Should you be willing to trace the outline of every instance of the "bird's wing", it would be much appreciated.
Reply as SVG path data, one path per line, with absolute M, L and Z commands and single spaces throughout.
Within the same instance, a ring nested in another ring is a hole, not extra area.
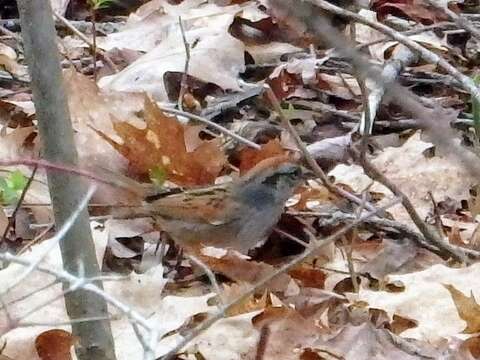
M 218 187 L 187 191 L 181 193 L 160 198 L 145 205 L 146 209 L 153 215 L 157 215 L 167 219 L 183 220 L 191 222 L 204 223 L 215 225 L 225 224 L 233 219 L 238 211 L 241 205 L 232 200 L 230 189 L 227 187 Z

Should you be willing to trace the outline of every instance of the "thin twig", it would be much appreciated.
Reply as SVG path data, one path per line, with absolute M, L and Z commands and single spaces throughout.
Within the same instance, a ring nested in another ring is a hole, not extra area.
M 14 39 L 19 43 L 17 44 L 21 44 L 22 40 L 20 36 L 17 34 L 7 29 L 7 28 L 0 24 L 0 33 L 2 33 Z
M 400 33 L 405 36 L 410 36 L 437 29 L 448 28 L 454 27 L 456 25 L 451 22 L 442 22 L 434 24 L 425 26 L 420 28 L 416 28 L 407 30 Z M 382 37 L 384 38 L 374 40 L 370 42 L 357 45 L 355 48 L 358 50 L 374 45 L 388 41 L 392 41 L 390 37 Z
M 289 233 L 284 231 L 277 227 L 275 227 L 274 229 L 274 233 L 275 232 L 283 236 L 284 236 L 290 240 L 306 248 L 308 248 L 309 244 L 308 243 Z
M 178 100 L 178 106 L 179 110 L 183 111 L 183 99 L 186 92 L 187 87 L 187 83 L 188 73 L 190 61 L 190 45 L 187 41 L 184 28 L 183 23 L 181 16 L 179 16 L 178 20 L 182 38 L 184 44 L 185 50 L 185 60 L 184 71 L 182 75 L 180 88 Z
M 33 239 L 20 249 L 17 254 L 20 255 L 22 254 L 34 245 L 41 241 L 46 234 L 55 227 L 53 222 L 48 224 L 47 224 L 41 232 Z M 32 226 L 33 224 L 29 225 Z M 32 227 L 29 228 L 33 229 Z
M 352 19 L 363 24 L 373 28 L 378 31 L 383 33 L 419 54 L 423 59 L 439 66 L 459 82 L 463 89 L 467 91 L 480 102 L 480 91 L 471 78 L 463 74 L 459 71 L 447 61 L 433 52 L 404 35 L 381 23 L 372 21 L 360 15 L 334 5 L 324 0 L 307 0 L 322 9 L 335 14 Z
M 281 16 L 287 16 L 291 17 L 293 13 L 296 18 L 292 25 L 298 28 L 308 26 L 314 34 L 336 47 L 342 53 L 349 58 L 364 72 L 376 82 L 381 82 L 383 78 L 380 72 L 372 66 L 337 33 L 326 20 L 320 17 L 308 17 L 305 10 L 311 4 L 303 3 L 301 8 L 295 7 L 292 1 L 286 0 L 276 0 L 275 5 Z M 395 91 L 395 101 L 405 109 L 416 115 L 423 123 L 436 137 L 438 141 L 453 147 L 454 153 L 463 161 L 473 160 L 473 156 L 465 149 L 460 150 L 449 136 L 450 133 L 446 126 L 438 126 L 440 112 L 425 108 L 415 95 L 396 84 L 391 83 L 389 91 Z M 407 212 L 414 217 L 413 221 L 428 241 L 437 246 L 446 253 L 458 260 L 462 261 L 466 260 L 465 251 L 447 244 L 436 234 L 431 232 L 426 224 L 421 220 L 410 201 L 403 199 L 404 206 L 408 207 Z M 417 44 L 410 41 L 405 42 L 395 31 L 382 25 L 368 21 L 362 17 L 332 5 L 322 0 L 308 0 L 321 5 L 322 9 L 347 16 L 380 30 L 415 50 L 421 51 L 426 50 Z M 429 52 L 420 55 L 438 64 L 443 61 L 442 66 L 460 81 L 467 78 L 455 69 L 449 71 L 451 66 L 444 60 Z M 472 173 L 480 174 L 477 157 L 476 161 L 471 161 L 468 168 Z M 474 83 L 469 79 L 461 84 L 479 96 L 478 88 L 468 87 Z M 377 175 L 390 184 L 389 180 L 377 171 Z M 357 151 L 356 157 L 359 162 L 360 155 Z
M 151 334 L 156 333 L 157 331 L 152 324 L 150 324 L 148 320 L 129 306 L 123 303 L 103 290 L 93 283 L 84 281 L 64 270 L 58 270 L 54 269 L 50 266 L 40 264 L 36 269 L 37 271 L 51 275 L 64 282 L 72 284 L 78 284 L 80 283 L 83 289 L 89 291 L 98 295 L 105 299 L 111 305 L 118 309 L 132 321 L 140 325 Z M 9 253 L 0 253 L 0 260 L 1 260 L 22 265 L 27 267 L 31 265 L 31 260 L 23 259 Z
M 37 295 L 41 292 L 51 287 L 56 285 L 60 285 L 60 282 L 57 280 L 53 280 L 53 281 L 39 288 L 36 288 L 31 290 L 26 294 L 24 294 L 18 298 L 15 299 L 5 304 L 2 304 L 2 307 L 0 307 L 0 310 L 4 310 L 5 306 L 10 306 L 23 301 L 34 295 Z
M 302 153 L 306 161 L 317 177 L 319 177 L 322 183 L 328 190 L 357 204 L 361 204 L 362 200 L 345 190 L 331 183 L 326 174 L 310 153 L 293 126 L 285 115 L 277 98 L 272 89 L 267 84 L 265 87 L 267 95 L 274 108 L 281 120 L 283 125 L 287 129 L 294 139 L 298 147 Z M 375 208 L 372 204 L 368 203 L 367 202 L 366 208 L 372 212 Z
M 186 117 L 190 119 L 198 121 L 203 123 L 217 130 L 222 133 L 231 137 L 239 142 L 258 150 L 262 147 L 261 146 L 245 138 L 244 138 L 237 134 L 203 117 L 187 112 L 183 111 L 162 106 L 158 106 L 160 110 L 169 113 Z
M 96 47 L 96 43 L 93 42 L 86 36 L 71 24 L 66 18 L 59 14 L 53 12 L 54 17 L 70 30 L 90 47 L 91 50 L 96 54 L 98 53 L 112 69 L 116 74 L 120 71 L 116 65 L 110 57 L 106 53 L 106 52 L 101 49 Z M 95 62 L 95 56 L 94 59 Z
M 323 240 L 318 240 L 313 243 L 301 254 L 294 259 L 279 268 L 255 284 L 240 296 L 219 309 L 219 311 L 214 314 L 195 328 L 178 344 L 164 356 L 155 360 L 172 360 L 175 355 L 191 341 L 218 321 L 224 317 L 227 312 L 246 298 L 262 288 L 278 275 L 285 273 L 291 268 L 296 266 L 325 246 L 334 242 L 340 238 L 349 231 L 357 226 L 365 220 L 381 212 L 398 203 L 398 198 L 396 200 L 374 211 L 366 213 L 364 215 Z
M 359 161 L 365 172 L 369 177 L 385 186 L 396 196 L 402 199 L 402 204 L 412 220 L 423 235 L 426 241 L 427 241 L 458 261 L 466 263 L 469 261 L 462 250 L 451 245 L 444 241 L 440 235 L 436 231 L 433 227 L 431 227 L 423 221 L 408 197 L 403 193 L 397 185 L 393 183 L 370 162 L 366 157 L 362 157 L 358 150 L 352 149 L 352 153 L 355 159 Z
M 92 45 L 91 50 L 93 62 L 93 79 L 96 84 L 97 78 L 97 63 L 96 65 L 97 57 L 97 51 L 96 30 L 96 10 L 94 5 L 91 5 L 91 12 L 92 34 Z
M 65 235 L 71 228 L 73 226 L 79 215 L 84 209 L 87 205 L 90 199 L 95 191 L 95 187 L 91 186 L 81 201 L 78 205 L 75 210 L 67 219 L 62 227 L 58 231 L 50 240 L 51 244 L 43 250 L 40 256 L 36 260 L 31 262 L 31 263 L 23 273 L 16 277 L 14 282 L 8 285 L 1 293 L 3 295 L 10 291 L 18 285 L 32 272 L 37 268 L 40 263 L 58 244 L 64 237 Z
M 427 0 L 427 3 L 436 8 L 443 11 L 444 13 L 460 27 L 466 30 L 470 33 L 476 38 L 480 40 L 480 30 L 470 21 L 466 18 L 458 15 L 447 7 L 445 6 L 441 6 L 436 2 L 431 0 Z
M 38 168 L 37 164 L 33 169 L 31 174 L 25 186 L 22 190 L 21 194 L 15 206 L 15 208 L 11 216 L 3 233 L 1 241 L 3 243 L 7 240 L 7 236 L 15 221 L 16 216 L 23 202 L 27 192 L 30 187 L 32 183 Z
M 37 166 L 44 169 L 62 171 L 81 176 L 99 183 L 122 188 L 135 194 L 141 196 L 145 195 L 140 188 L 142 186 L 134 186 L 134 182 L 130 182 L 127 184 L 122 180 L 116 179 L 112 180 L 108 180 L 97 175 L 90 171 L 81 169 L 77 167 L 66 165 L 53 163 L 43 159 L 39 159 L 17 158 L 19 159 L 1 160 L 0 158 L 0 166 L 14 166 L 23 165 L 33 167 Z
M 88 317 L 82 318 L 72 319 L 68 321 L 60 322 L 20 322 L 16 323 L 16 327 L 26 327 L 41 326 L 56 327 L 70 325 L 74 323 L 91 322 L 102 320 L 116 320 L 117 318 L 118 317 L 106 316 L 100 316 L 96 317 Z

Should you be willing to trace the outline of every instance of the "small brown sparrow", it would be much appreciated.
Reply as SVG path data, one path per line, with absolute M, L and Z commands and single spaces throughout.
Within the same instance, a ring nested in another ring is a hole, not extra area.
M 155 218 L 162 230 L 169 234 L 176 243 L 187 250 L 193 250 L 203 246 L 210 246 L 233 249 L 244 253 L 266 239 L 282 214 L 286 200 L 291 197 L 296 186 L 300 184 L 304 173 L 300 165 L 294 162 L 288 161 L 284 158 L 270 158 L 262 161 L 240 178 L 229 183 L 201 189 L 189 190 L 176 194 L 160 197 L 152 196 L 147 198 L 141 212 Z

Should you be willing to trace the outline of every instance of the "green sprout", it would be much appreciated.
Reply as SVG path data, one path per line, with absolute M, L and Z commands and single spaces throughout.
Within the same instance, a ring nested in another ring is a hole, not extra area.
M 91 9 L 95 11 L 98 10 L 107 8 L 112 5 L 115 1 L 116 0 L 88 0 L 88 4 L 90 5 Z
M 294 107 L 290 102 L 288 105 L 288 108 L 283 111 L 285 116 L 288 118 L 294 117 L 296 109 Z
M 155 166 L 149 170 L 149 176 L 152 183 L 158 187 L 162 187 L 167 177 L 167 174 L 164 168 L 159 166 Z
M 16 170 L 9 173 L 8 177 L 0 177 L 0 200 L 2 204 L 9 205 L 14 203 L 18 200 L 28 181 L 28 180 L 20 171 Z

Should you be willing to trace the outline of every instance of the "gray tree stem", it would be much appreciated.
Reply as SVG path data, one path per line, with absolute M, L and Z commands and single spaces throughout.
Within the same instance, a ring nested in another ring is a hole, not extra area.
M 46 0 L 17 0 L 24 42 L 25 56 L 29 66 L 33 96 L 35 104 L 43 157 L 50 162 L 72 166 L 77 165 L 77 155 L 60 65 L 60 58 L 56 42 L 56 36 L 50 1 Z M 99 267 L 96 258 L 94 245 L 90 229 L 88 212 L 85 208 L 60 243 L 64 269 L 77 276 L 92 277 L 99 276 Z M 115 360 L 115 354 L 109 320 L 72 323 L 72 332 L 81 339 L 75 348 L 79 360 Z M 54 213 L 56 229 L 60 228 L 68 217 L 77 207 L 86 191 L 86 182 L 74 174 L 49 170 L 48 181 Z M 91 318 L 93 317 L 108 318 L 106 301 L 97 295 L 82 289 L 65 293 L 65 301 L 68 314 L 71 319 Z M 97 282 L 96 286 L 103 286 Z

